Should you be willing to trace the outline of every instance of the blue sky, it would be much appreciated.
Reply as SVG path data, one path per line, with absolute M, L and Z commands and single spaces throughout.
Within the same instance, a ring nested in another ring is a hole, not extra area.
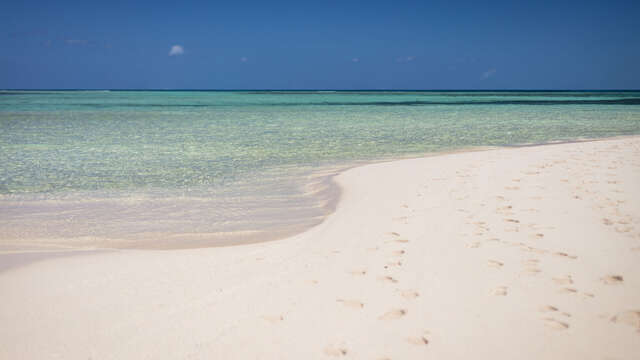
M 5 1 L 0 4 L 0 88 L 120 88 L 155 89 L 174 88 L 207 89 L 640 89 L 640 1 L 543 1 L 361 1 L 184 1 L 40 1 L 31 1 Z

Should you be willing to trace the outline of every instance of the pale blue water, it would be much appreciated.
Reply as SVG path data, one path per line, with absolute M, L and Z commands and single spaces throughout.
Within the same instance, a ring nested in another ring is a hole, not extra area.
M 146 246 L 153 242 L 181 243 L 188 246 L 226 239 L 232 241 L 295 232 L 318 222 L 330 211 L 329 201 L 333 196 L 323 175 L 356 163 L 466 148 L 510 145 L 640 134 L 640 92 L 289 92 L 43 91 L 23 92 L 5 91 L 0 94 L 0 244 L 82 244 L 99 241 L 102 246 Z

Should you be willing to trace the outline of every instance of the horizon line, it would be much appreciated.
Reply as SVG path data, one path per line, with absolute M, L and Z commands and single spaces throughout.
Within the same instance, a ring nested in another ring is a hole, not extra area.
M 383 91 L 396 92 L 499 92 L 600 92 L 640 92 L 640 88 L 636 89 L 617 89 L 613 88 L 599 89 L 528 89 L 524 88 L 504 89 L 395 89 L 391 88 L 387 89 L 353 89 L 307 88 L 291 89 L 271 88 L 219 89 L 212 88 L 210 89 L 199 88 L 194 89 L 186 88 L 5 88 L 0 91 L 185 91 L 204 92 L 208 91 L 213 92 L 236 92 L 257 91 L 274 92 L 278 91 L 285 92 L 300 92 L 304 91 L 323 92 L 379 92 Z

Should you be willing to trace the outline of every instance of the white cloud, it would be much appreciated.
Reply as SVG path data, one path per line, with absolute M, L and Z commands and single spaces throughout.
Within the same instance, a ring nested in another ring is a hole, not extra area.
M 484 80 L 489 78 L 493 76 L 497 71 L 495 68 L 487 70 L 483 73 L 481 78 Z
M 173 56 L 182 55 L 184 52 L 184 48 L 180 45 L 173 45 L 170 50 L 169 55 L 169 56 Z

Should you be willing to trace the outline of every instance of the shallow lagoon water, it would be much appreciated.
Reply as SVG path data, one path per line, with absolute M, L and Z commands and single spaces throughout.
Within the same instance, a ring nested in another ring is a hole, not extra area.
M 485 147 L 544 143 L 640 134 L 640 92 L 403 92 L 245 91 L 231 92 L 177 91 L 5 91 L 0 94 L 0 246 L 6 250 L 34 247 L 184 247 L 217 245 L 276 238 L 298 232 L 321 221 L 331 210 L 337 195 L 328 178 L 339 169 L 366 162 Z

